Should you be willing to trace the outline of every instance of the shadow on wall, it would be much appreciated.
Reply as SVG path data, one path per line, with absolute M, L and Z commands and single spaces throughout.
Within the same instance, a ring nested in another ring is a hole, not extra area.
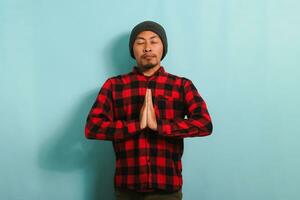
M 133 66 L 136 64 L 134 59 L 131 58 L 129 50 L 129 39 L 130 33 L 124 33 L 126 34 L 122 34 L 106 46 L 105 49 L 107 49 L 107 55 L 104 56 L 112 59 L 110 60 L 106 60 L 105 68 L 107 65 L 107 71 L 112 75 L 117 75 L 127 73 L 131 71 Z M 102 55 L 100 59 L 104 59 L 102 57 Z
M 57 131 L 48 139 L 44 143 L 41 147 L 39 155 L 39 164 L 41 168 L 51 171 L 70 172 L 77 170 L 83 170 L 85 183 L 83 183 L 85 190 L 82 199 L 96 200 L 103 199 L 115 199 L 114 194 L 113 182 L 115 167 L 115 157 L 112 144 L 110 141 L 89 140 L 84 137 L 84 127 L 88 113 L 95 100 L 100 89 L 99 83 L 96 89 L 89 92 L 88 91 L 86 96 L 79 100 L 78 106 L 74 108 L 74 112 L 66 114 L 70 116 L 61 127 L 57 127 Z M 134 60 L 129 57 L 128 46 L 128 42 L 129 34 L 124 34 L 119 37 L 109 45 L 108 51 L 109 49 L 111 61 L 107 60 L 112 66 L 107 68 L 108 74 L 119 74 L 126 73 L 131 70 L 134 63 Z M 100 83 L 105 81 L 106 77 L 102 80 L 99 80 Z

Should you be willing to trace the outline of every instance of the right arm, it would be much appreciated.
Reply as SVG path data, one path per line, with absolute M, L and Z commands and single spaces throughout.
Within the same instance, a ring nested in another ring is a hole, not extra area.
M 132 136 L 139 133 L 141 129 L 139 120 L 135 119 L 126 121 L 124 120 L 115 120 L 113 117 L 113 111 L 112 84 L 110 79 L 107 79 L 101 88 L 95 101 L 89 113 L 86 121 L 85 130 L 85 137 L 89 139 L 108 140 L 114 141 L 121 140 Z

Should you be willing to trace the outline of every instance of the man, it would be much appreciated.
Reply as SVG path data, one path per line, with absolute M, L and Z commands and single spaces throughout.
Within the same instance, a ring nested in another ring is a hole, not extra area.
M 133 28 L 130 36 L 129 47 L 131 55 L 137 62 L 130 73 L 108 78 L 103 85 L 88 115 L 85 130 L 85 136 L 89 139 L 108 140 L 112 141 L 116 157 L 116 167 L 114 181 L 116 196 L 118 200 L 159 199 L 182 199 L 182 164 L 181 159 L 183 152 L 183 138 L 210 135 L 213 128 L 206 104 L 191 81 L 186 78 L 167 73 L 161 63 L 167 52 L 167 38 L 164 28 L 158 23 L 151 21 L 144 21 Z

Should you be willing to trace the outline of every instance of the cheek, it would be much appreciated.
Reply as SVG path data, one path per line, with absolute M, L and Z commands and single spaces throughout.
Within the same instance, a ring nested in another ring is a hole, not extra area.
M 133 52 L 135 56 L 136 57 L 140 57 L 142 54 L 142 49 L 137 47 L 135 47 L 133 48 Z
M 163 51 L 163 46 L 161 45 L 159 45 L 155 47 L 155 51 L 160 55 L 162 55 Z
M 157 56 L 161 58 L 163 53 L 163 48 L 157 48 L 156 51 Z

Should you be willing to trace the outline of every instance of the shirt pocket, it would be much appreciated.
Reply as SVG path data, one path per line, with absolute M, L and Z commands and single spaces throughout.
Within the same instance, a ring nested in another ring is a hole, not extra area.
M 184 117 L 184 104 L 182 100 L 183 99 L 167 96 L 157 96 L 156 99 L 156 108 L 158 117 L 162 119 L 172 119 L 182 117 Z

